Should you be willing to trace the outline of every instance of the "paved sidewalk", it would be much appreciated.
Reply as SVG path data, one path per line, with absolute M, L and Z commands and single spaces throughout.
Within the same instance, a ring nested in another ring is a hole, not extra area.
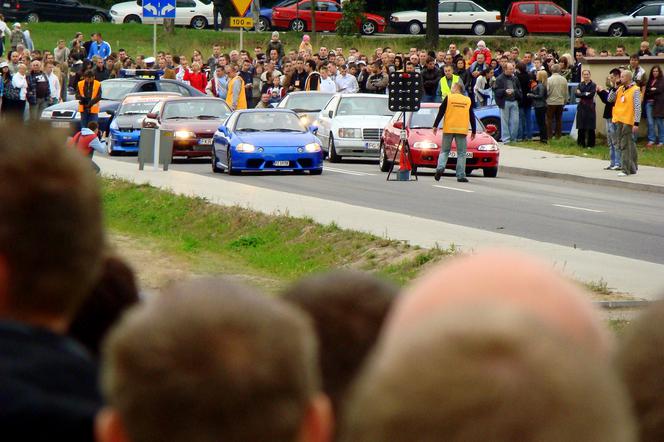
M 626 177 L 617 177 L 619 171 L 603 170 L 608 165 L 608 161 L 604 160 L 566 155 L 505 145 L 501 146 L 500 161 L 502 171 L 515 174 L 556 178 L 591 184 L 598 184 L 631 189 L 664 193 L 664 168 L 645 166 L 640 166 L 637 174 Z

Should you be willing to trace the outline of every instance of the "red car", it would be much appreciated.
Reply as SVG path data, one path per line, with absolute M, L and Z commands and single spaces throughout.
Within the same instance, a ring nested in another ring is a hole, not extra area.
M 561 7 L 550 1 L 523 1 L 511 3 L 508 7 L 505 22 L 505 26 L 509 34 L 516 38 L 521 38 L 525 36 L 529 33 L 560 33 L 569 34 L 571 26 L 571 14 Z M 586 32 L 591 30 L 591 21 L 587 18 L 577 15 L 575 31 L 575 36 L 579 38 Z
M 436 168 L 441 147 L 442 135 L 441 130 L 434 136 L 432 127 L 440 105 L 439 103 L 423 103 L 418 112 L 406 114 L 406 132 L 413 159 L 414 167 L 421 167 Z M 478 119 L 476 137 L 471 140 L 470 129 L 467 138 L 466 171 L 468 175 L 475 169 L 482 169 L 485 177 L 497 177 L 499 161 L 499 146 L 491 135 L 496 132 L 497 128 L 491 124 L 485 128 Z M 381 171 L 387 172 L 393 160 L 400 141 L 400 136 L 403 125 L 403 113 L 397 112 L 384 130 L 381 138 L 379 164 Z M 446 167 L 452 169 L 456 168 L 456 146 L 454 141 Z M 399 154 L 395 160 L 399 162 Z
M 272 24 L 274 28 L 281 29 L 289 29 L 293 31 L 302 32 L 308 31 L 312 29 L 312 21 L 311 0 L 305 0 L 286 6 L 278 7 L 274 7 L 272 11 Z M 316 31 L 336 31 L 337 23 L 342 17 L 342 6 L 339 2 L 333 1 L 324 1 L 318 0 L 316 3 Z M 383 17 L 375 14 L 364 13 L 364 20 L 358 23 L 361 33 L 365 35 L 369 35 L 379 32 L 384 32 L 387 23 Z

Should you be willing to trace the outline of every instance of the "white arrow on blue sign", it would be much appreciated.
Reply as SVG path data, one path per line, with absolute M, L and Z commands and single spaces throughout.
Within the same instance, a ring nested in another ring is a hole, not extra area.
M 143 0 L 143 18 L 176 18 L 176 0 Z

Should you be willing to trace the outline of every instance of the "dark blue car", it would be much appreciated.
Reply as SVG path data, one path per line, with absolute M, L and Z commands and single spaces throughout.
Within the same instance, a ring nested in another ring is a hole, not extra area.
M 296 0 L 284 0 L 277 2 L 265 2 L 272 5 L 261 7 L 260 12 L 259 23 L 258 30 L 262 32 L 268 31 L 272 29 L 272 7 L 278 7 L 287 6 L 296 2 Z M 245 15 L 249 17 L 252 16 L 251 9 Z

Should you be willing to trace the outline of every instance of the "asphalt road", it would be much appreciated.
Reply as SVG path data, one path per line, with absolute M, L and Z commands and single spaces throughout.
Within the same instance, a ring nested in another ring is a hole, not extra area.
M 376 162 L 344 159 L 340 164 L 325 163 L 324 173 L 320 176 L 294 175 L 285 173 L 229 175 L 212 173 L 209 160 L 177 161 L 171 169 L 217 177 L 221 182 L 230 180 L 254 186 L 389 211 L 567 246 L 664 264 L 664 200 L 660 194 L 569 182 L 560 180 L 501 174 L 496 178 L 483 178 L 481 171 L 474 171 L 468 184 L 457 183 L 452 170 L 439 182 L 434 181 L 432 171 L 422 170 L 417 182 L 385 182 L 386 174 L 380 172 Z M 136 157 L 119 157 L 121 161 L 136 162 Z

